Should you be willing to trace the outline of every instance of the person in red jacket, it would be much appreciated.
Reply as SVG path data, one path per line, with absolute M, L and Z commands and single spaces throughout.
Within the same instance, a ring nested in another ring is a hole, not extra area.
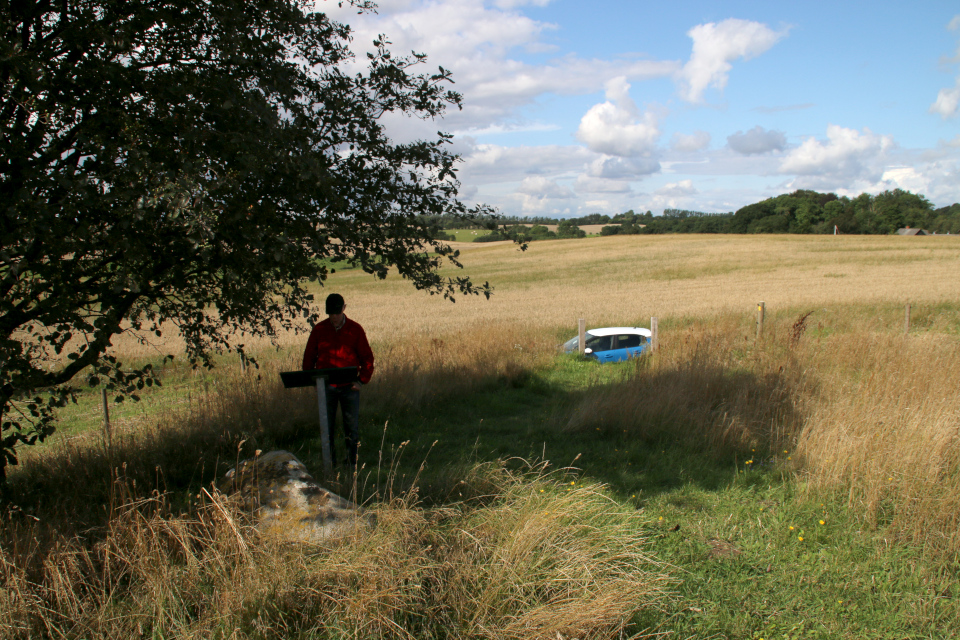
M 328 318 L 314 325 L 308 340 L 303 359 L 303 370 L 358 366 L 358 382 L 326 386 L 326 392 L 328 421 L 332 460 L 335 465 L 334 438 L 337 408 L 341 408 L 348 462 L 351 467 L 356 467 L 359 441 L 359 399 L 361 386 L 370 382 L 374 368 L 374 357 L 362 326 L 344 315 L 345 301 L 340 294 L 332 293 L 326 299 L 325 307 Z

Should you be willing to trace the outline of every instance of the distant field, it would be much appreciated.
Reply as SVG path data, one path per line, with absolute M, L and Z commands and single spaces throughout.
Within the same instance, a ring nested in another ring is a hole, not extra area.
M 474 238 L 489 233 L 487 230 L 465 229 L 450 229 L 445 231 L 456 236 L 457 241 L 462 242 L 472 242 Z M 580 229 L 584 231 L 589 235 L 598 235 L 604 225 L 580 225 Z M 556 231 L 558 225 L 543 225 L 552 231 Z
M 594 225 L 578 225 L 580 229 L 584 231 L 589 235 L 595 235 L 599 234 L 602 228 L 608 225 L 600 224 Z M 559 225 L 543 225 L 552 231 L 556 231 Z
M 669 235 L 661 236 L 617 236 L 535 242 L 523 253 L 513 243 L 455 243 L 466 269 L 448 268 L 445 275 L 469 275 L 477 282 L 489 281 L 495 289 L 492 298 L 458 297 L 456 304 L 419 292 L 396 275 L 379 282 L 359 270 L 340 271 L 330 277 L 325 287 L 317 290 L 318 301 L 334 290 L 346 296 L 349 316 L 361 321 L 374 341 L 412 334 L 431 336 L 498 325 L 541 328 L 549 332 L 576 326 L 577 318 L 585 317 L 589 326 L 648 324 L 651 315 L 666 320 L 689 316 L 708 316 L 734 311 L 751 313 L 758 301 L 765 301 L 769 313 L 853 304 L 931 304 L 960 299 L 960 237 L 836 236 L 755 235 L 747 236 Z M 146 357 L 158 349 L 145 350 L 129 342 L 120 342 L 121 350 Z M 302 336 L 281 336 L 281 344 L 299 345 Z
M 344 293 L 349 301 L 350 311 L 373 335 L 415 332 L 438 333 L 502 323 L 549 328 L 575 326 L 577 317 L 586 317 L 589 326 L 647 324 L 651 316 L 666 318 L 708 315 L 740 310 L 748 313 L 762 300 L 771 312 L 790 307 L 816 307 L 842 304 L 929 303 L 960 299 L 960 238 L 946 237 L 914 238 L 863 236 L 859 237 L 674 235 L 610 237 L 531 243 L 525 253 L 508 243 L 459 245 L 466 273 L 479 282 L 488 281 L 495 287 L 491 299 L 461 298 L 454 304 L 415 291 L 398 277 L 376 282 L 356 271 L 335 274 L 326 287 Z
M 474 238 L 484 235 L 486 235 L 490 232 L 486 230 L 470 229 L 449 229 L 444 231 L 455 236 L 458 242 L 472 242 Z

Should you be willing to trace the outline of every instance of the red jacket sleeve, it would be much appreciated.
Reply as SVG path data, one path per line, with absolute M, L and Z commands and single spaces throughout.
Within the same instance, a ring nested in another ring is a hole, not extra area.
M 369 383 L 374 371 L 374 356 L 364 331 L 358 324 L 359 333 L 357 343 L 357 354 L 359 361 L 359 368 L 358 373 L 359 381 L 363 384 Z
M 319 325 L 315 325 L 312 330 L 307 342 L 303 358 L 302 369 L 303 371 L 314 369 L 317 358 L 317 345 L 319 338 L 319 333 L 318 329 Z

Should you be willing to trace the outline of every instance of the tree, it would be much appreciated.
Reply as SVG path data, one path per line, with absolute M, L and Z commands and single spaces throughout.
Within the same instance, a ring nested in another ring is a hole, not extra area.
M 559 238 L 582 238 L 586 236 L 586 232 L 579 228 L 580 227 L 570 220 L 565 219 L 559 221 L 556 236 Z
M 728 229 L 730 233 L 750 233 L 755 231 L 750 228 L 752 223 L 768 216 L 775 215 L 775 205 L 773 199 L 767 199 L 762 201 L 745 206 L 735 212 Z
M 207 0 L 23 0 L 0 5 L 2 103 L 0 107 L 0 402 L 2 422 L 0 473 L 16 461 L 14 446 L 41 440 L 52 432 L 52 410 L 69 400 L 77 381 L 106 386 L 122 396 L 157 381 L 150 367 L 128 370 L 107 352 L 112 338 L 127 330 L 146 340 L 171 322 L 183 335 L 191 363 L 209 366 L 216 352 L 244 349 L 234 338 L 238 331 L 269 336 L 316 317 L 306 283 L 326 280 L 330 260 L 346 261 L 381 279 L 393 268 L 420 290 L 448 296 L 491 292 L 465 277 L 441 278 L 437 269 L 448 261 L 459 266 L 456 252 L 436 238 L 417 214 L 471 216 L 490 212 L 466 209 L 457 199 L 456 156 L 445 149 L 450 136 L 398 145 L 388 138 L 380 117 L 389 112 L 430 119 L 461 103 L 459 94 L 449 90 L 450 72 L 418 73 L 425 56 L 394 57 L 382 36 L 360 70 L 348 47 L 350 29 L 315 11 L 307 0 Z M 360 11 L 372 9 L 368 0 L 347 0 Z

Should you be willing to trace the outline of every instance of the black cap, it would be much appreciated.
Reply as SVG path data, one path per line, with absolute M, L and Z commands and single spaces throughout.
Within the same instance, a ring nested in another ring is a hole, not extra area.
M 325 304 L 326 312 L 328 314 L 337 314 L 342 313 L 345 303 L 344 298 L 339 294 L 333 293 L 327 296 Z

